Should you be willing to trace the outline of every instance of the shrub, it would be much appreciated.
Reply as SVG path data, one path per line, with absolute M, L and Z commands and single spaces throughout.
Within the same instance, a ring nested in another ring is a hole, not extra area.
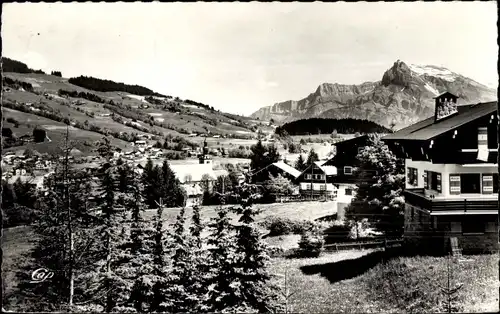
M 312 229 L 303 233 L 298 243 L 299 247 L 298 254 L 302 257 L 318 257 L 323 252 L 324 248 L 324 243 L 325 243 L 322 231 L 317 225 L 314 225 Z
M 16 204 L 12 207 L 3 209 L 5 219 L 4 222 L 4 227 L 11 227 L 25 225 L 29 225 L 35 221 L 35 214 L 32 208 Z
M 269 230 L 269 236 L 275 236 L 293 234 L 301 234 L 311 229 L 314 225 L 313 221 L 303 220 L 293 220 L 289 218 L 283 217 L 270 217 L 265 221 L 260 224 Z

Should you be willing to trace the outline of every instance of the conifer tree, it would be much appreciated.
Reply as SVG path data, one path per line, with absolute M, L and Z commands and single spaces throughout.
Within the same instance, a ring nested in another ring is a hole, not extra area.
M 162 180 L 160 174 L 159 168 L 154 166 L 152 160 L 149 158 L 144 168 L 143 174 L 144 194 L 145 201 L 148 208 L 156 208 L 156 202 L 162 197 L 162 193 L 161 189 L 162 185 Z
M 307 166 L 311 165 L 314 162 L 318 161 L 319 159 L 318 155 L 312 147 L 308 155 L 306 163 Z
M 150 311 L 155 312 L 162 312 L 166 311 L 165 296 L 165 291 L 167 283 L 166 269 L 167 267 L 165 258 L 167 254 L 165 244 L 165 234 L 163 228 L 163 204 L 161 198 L 157 204 L 157 213 L 154 219 L 154 230 L 152 239 L 153 267 L 154 282 L 153 284 L 150 305 Z
M 230 308 L 234 308 L 238 307 L 241 293 L 236 270 L 234 267 L 235 263 L 235 245 L 234 238 L 231 234 L 232 230 L 232 226 L 229 219 L 227 209 L 221 207 L 217 209 L 217 217 L 212 219 L 211 229 L 211 233 L 208 238 L 210 267 L 211 271 L 210 277 L 207 283 L 210 287 L 207 302 L 207 307 L 210 312 L 218 312 Z
M 307 166 L 306 165 L 303 157 L 300 153 L 297 159 L 295 164 L 295 168 L 300 171 L 301 171 L 305 170 Z
M 117 168 L 111 159 L 112 155 L 109 151 L 110 147 L 105 140 L 99 147 L 99 153 L 106 158 L 99 169 L 99 185 L 97 198 L 101 224 L 99 236 L 101 245 L 99 254 L 100 259 L 95 265 L 95 269 L 87 274 L 88 284 L 88 294 L 96 297 L 96 303 L 104 308 L 104 312 L 110 312 L 116 310 L 131 310 L 126 306 L 130 295 L 131 286 L 121 273 L 123 264 L 130 259 L 125 253 L 124 248 L 127 242 L 127 230 L 125 224 L 126 216 L 125 207 L 121 207 L 119 203 L 117 172 Z
M 184 202 L 184 194 L 181 188 L 179 180 L 174 173 L 170 167 L 167 160 L 164 160 L 161 170 L 161 195 L 164 199 L 165 204 L 167 207 L 171 207 L 182 206 Z
M 83 296 L 79 293 L 75 295 L 75 287 L 80 285 L 80 276 L 92 261 L 92 252 L 95 243 L 90 235 L 94 222 L 91 211 L 87 205 L 90 194 L 90 186 L 88 175 L 83 171 L 78 171 L 71 169 L 69 158 L 70 145 L 67 132 L 66 140 L 63 151 L 65 157 L 62 162 L 56 166 L 55 173 L 47 178 L 45 182 L 46 192 L 38 193 L 36 208 L 37 223 L 34 227 L 37 235 L 37 242 L 31 256 L 38 262 L 37 263 L 54 274 L 52 280 L 34 286 L 29 284 L 20 286 L 21 290 L 25 296 L 37 297 L 36 302 L 31 308 L 28 304 L 28 309 L 37 311 L 44 310 L 69 310 L 74 304 L 75 298 L 81 300 Z M 24 277 L 21 282 L 30 282 Z M 29 274 L 34 270 L 30 269 L 27 273 Z
M 235 267 L 240 285 L 241 293 L 241 305 L 259 312 L 270 312 L 278 309 L 277 297 L 277 293 L 270 284 L 271 277 L 267 269 L 267 263 L 269 259 L 266 246 L 262 239 L 259 231 L 254 224 L 255 221 L 254 216 L 259 213 L 251 207 L 256 196 L 250 191 L 246 191 L 242 197 L 242 206 L 234 210 L 240 214 L 239 224 L 236 228 L 236 262 Z

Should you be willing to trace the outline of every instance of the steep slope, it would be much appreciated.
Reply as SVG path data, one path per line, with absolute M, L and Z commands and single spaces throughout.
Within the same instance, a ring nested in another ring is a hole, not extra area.
M 319 86 L 314 93 L 299 101 L 286 101 L 262 108 L 251 115 L 251 117 L 263 120 L 273 119 L 280 122 L 287 122 L 299 119 L 315 117 L 334 118 L 353 118 L 370 120 L 388 127 L 393 123 L 398 128 L 414 123 L 433 114 L 434 102 L 432 98 L 441 93 L 449 91 L 460 97 L 459 103 L 464 104 L 474 102 L 497 100 L 496 91 L 471 79 L 444 68 L 430 65 L 423 66 L 415 65 L 410 65 L 398 60 L 393 66 L 384 73 L 381 80 L 376 82 L 366 82 L 359 85 L 348 85 L 324 83 Z
M 4 126 L 9 127 L 14 135 L 15 139 L 9 139 L 8 147 L 19 148 L 23 135 L 30 135 L 35 127 L 46 129 L 51 144 L 41 143 L 42 149 L 51 146 L 57 148 L 63 138 L 66 123 L 71 124 L 72 138 L 79 143 L 82 150 L 91 150 L 96 140 L 110 134 L 115 145 L 124 149 L 141 136 L 162 142 L 168 136 L 188 137 L 196 142 L 203 138 L 189 136 L 194 133 L 216 135 L 239 138 L 254 138 L 258 128 L 265 129 L 261 122 L 237 115 L 221 112 L 207 105 L 190 100 L 182 100 L 177 97 L 160 95 L 144 87 L 84 77 L 69 79 L 56 75 L 50 75 L 31 70 L 26 64 L 9 59 L 7 68 L 16 72 L 4 72 L 3 99 L 4 113 Z M 141 93 L 151 91 L 151 95 L 138 95 L 130 92 L 135 90 Z M 82 85 L 87 84 L 87 88 L 73 84 L 69 81 Z M 90 89 L 92 83 L 99 91 Z M 119 91 L 112 90 L 119 87 Z

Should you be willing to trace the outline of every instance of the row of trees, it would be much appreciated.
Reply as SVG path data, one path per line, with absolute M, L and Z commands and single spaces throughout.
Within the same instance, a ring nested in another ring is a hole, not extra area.
M 34 70 L 28 67 L 25 63 L 5 57 L 2 57 L 3 68 L 3 72 L 27 73 L 29 73 L 46 74 L 41 70 Z
M 363 133 L 389 133 L 393 131 L 372 121 L 348 118 L 344 119 L 314 118 L 307 119 L 302 119 L 290 122 L 276 128 L 275 133 L 278 135 L 288 134 L 289 135 L 299 135 L 322 134 L 331 134 L 333 131 L 346 134 L 352 134 L 356 132 Z
M 117 91 L 125 92 L 133 94 L 140 95 L 149 96 L 149 95 L 161 97 L 166 97 L 166 96 L 155 92 L 145 87 L 137 85 L 131 85 L 119 82 L 115 82 L 110 80 L 105 80 L 96 78 L 89 76 L 81 76 L 77 77 L 69 78 L 68 82 L 75 85 L 92 90 L 104 92 Z
M 48 191 L 38 196 L 37 209 L 38 223 L 35 227 L 38 241 L 31 255 L 37 262 L 37 267 L 44 267 L 54 272 L 53 278 L 33 285 L 22 273 L 18 294 L 24 298 L 25 310 L 43 311 L 156 312 L 218 312 L 222 311 L 241 312 L 266 312 L 279 310 L 277 295 L 270 283 L 270 276 L 266 268 L 268 258 L 267 251 L 254 224 L 254 216 L 258 213 L 251 208 L 253 196 L 251 191 L 243 192 L 241 205 L 230 210 L 224 209 L 217 210 L 217 216 L 207 225 L 203 223 L 199 208 L 194 208 L 191 221 L 187 227 L 186 212 L 182 209 L 173 225 L 166 226 L 163 219 L 163 210 L 167 199 L 160 197 L 156 200 L 156 216 L 148 219 L 142 214 L 148 205 L 146 196 L 154 183 L 148 181 L 143 185 L 139 177 L 125 164 L 112 162 L 109 142 L 104 142 L 99 148 L 104 161 L 99 168 L 97 185 L 93 186 L 92 180 L 85 171 L 72 170 L 69 163 L 68 152 L 69 148 L 65 148 L 65 161 L 56 169 L 56 173 L 47 183 Z M 231 223 L 231 211 L 240 216 L 238 223 Z

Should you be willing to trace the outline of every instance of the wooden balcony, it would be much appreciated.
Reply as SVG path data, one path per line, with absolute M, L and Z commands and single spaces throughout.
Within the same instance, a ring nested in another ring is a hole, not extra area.
M 443 212 L 456 211 L 461 213 L 473 212 L 498 211 L 498 196 L 492 193 L 491 198 L 485 198 L 484 196 L 467 198 L 432 198 L 425 196 L 423 189 L 406 189 L 404 193 L 406 203 L 428 210 L 435 213 Z

